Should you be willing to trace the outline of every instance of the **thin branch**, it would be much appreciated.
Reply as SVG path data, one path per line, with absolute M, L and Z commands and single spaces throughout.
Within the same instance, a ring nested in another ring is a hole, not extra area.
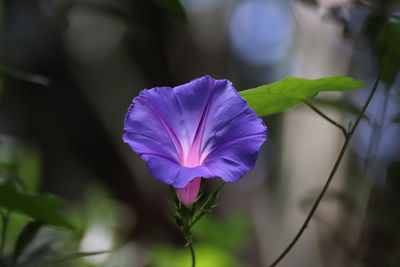
M 342 160 L 347 148 L 351 138 L 357 127 L 366 110 L 374 95 L 378 87 L 380 80 L 380 76 L 379 74 L 370 92 L 368 97 L 361 110 L 355 122 L 350 130 L 345 137 L 345 141 L 342 147 L 334 165 L 332 169 L 322 190 L 318 196 L 311 209 L 307 217 L 299 230 L 291 242 L 275 261 L 269 267 L 274 267 L 284 258 L 297 242 L 307 227 L 315 212 L 318 207 L 330 184 Z
M 30 73 L 23 71 L 7 66 L 0 64 L 0 74 L 1 74 L 12 77 L 13 78 L 37 84 L 48 87 L 49 85 L 50 87 L 50 81 L 51 80 L 46 77 L 39 75 Z
M 347 136 L 347 132 L 344 126 L 343 126 L 334 120 L 329 117 L 320 110 L 310 102 L 306 100 L 303 100 L 304 103 L 310 108 L 323 118 L 342 131 L 345 137 Z

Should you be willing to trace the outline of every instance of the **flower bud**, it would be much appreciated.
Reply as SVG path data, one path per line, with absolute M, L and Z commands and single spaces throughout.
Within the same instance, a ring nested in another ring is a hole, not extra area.
M 200 187 L 201 179 L 201 177 L 195 177 L 192 181 L 187 184 L 185 188 L 178 189 L 178 195 L 179 199 L 183 205 L 188 206 L 192 205 L 195 201 L 198 195 Z

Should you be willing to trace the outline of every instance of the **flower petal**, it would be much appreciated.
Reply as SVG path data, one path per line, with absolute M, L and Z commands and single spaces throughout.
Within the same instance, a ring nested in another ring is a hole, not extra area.
M 182 127 L 179 117 L 181 113 L 175 99 L 172 88 L 166 87 L 158 87 L 150 90 L 143 90 L 138 97 L 134 98 L 133 102 L 129 108 L 124 123 L 125 134 L 123 138 L 125 142 L 129 144 L 135 152 L 140 155 L 147 154 L 159 154 L 179 162 L 180 160 L 181 147 L 179 134 Z

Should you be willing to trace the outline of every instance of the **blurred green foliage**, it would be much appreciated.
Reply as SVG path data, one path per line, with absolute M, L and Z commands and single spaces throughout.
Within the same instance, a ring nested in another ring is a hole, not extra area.
M 40 184 L 41 168 L 41 157 L 39 149 L 34 145 L 15 142 L 11 139 L 3 138 L 0 161 L 0 210 L 7 222 L 7 229 L 3 223 L 0 230 L 6 229 L 4 239 L 5 247 L 4 254 L 0 256 L 0 264 L 10 264 L 14 266 L 56 266 L 71 266 L 69 261 L 74 259 L 73 266 L 85 267 L 96 265 L 79 258 L 105 253 L 105 251 L 99 251 L 79 252 L 79 243 L 93 223 L 101 222 L 106 225 L 107 229 L 114 229 L 118 224 L 116 219 L 117 204 L 107 195 L 105 190 L 98 186 L 92 188 L 83 204 L 78 206 L 71 205 L 61 213 L 61 208 L 65 206 L 65 200 L 51 195 L 37 193 Z M 74 251 L 68 253 L 65 251 Z
M 43 223 L 36 221 L 32 221 L 27 224 L 26 225 L 20 233 L 16 242 L 15 243 L 14 249 L 11 258 L 12 265 L 16 264 L 18 259 L 27 247 L 34 239 L 43 224 Z
M 156 4 L 169 13 L 177 17 L 184 19 L 186 19 L 186 14 L 184 9 L 179 0 L 153 0 Z
M 389 88 L 394 81 L 397 76 L 400 69 L 400 22 L 390 22 L 385 23 L 382 29 L 375 42 L 375 51 L 381 71 L 381 77 L 382 81 L 386 83 Z
M 246 248 L 246 241 L 251 231 L 251 223 L 248 216 L 241 214 L 222 219 L 209 215 L 202 218 L 193 228 L 193 235 L 195 239 L 195 246 L 197 266 L 202 267 L 226 267 L 245 266 L 236 257 L 237 254 L 235 253 Z M 150 266 L 159 267 L 167 267 L 190 266 L 191 259 L 187 248 L 178 248 L 167 245 L 160 245 L 151 249 L 150 258 Z
M 200 242 L 196 244 L 196 256 L 197 262 L 196 266 L 201 267 L 238 267 L 243 265 L 236 262 L 232 254 L 229 252 L 218 247 L 207 244 L 201 243 Z M 185 249 L 172 248 L 168 246 L 159 246 L 154 249 L 151 254 L 151 261 L 150 266 L 159 267 L 185 267 L 190 266 L 191 262 L 190 254 Z
M 249 217 L 242 214 L 238 214 L 233 216 L 226 219 L 220 220 L 211 216 L 207 216 L 203 217 L 193 229 L 193 233 L 195 237 L 204 242 L 211 245 L 217 246 L 224 249 L 231 251 L 235 250 L 242 247 L 246 240 L 246 238 L 251 231 L 251 224 L 249 220 Z
M 22 145 L 17 155 L 16 164 L 16 174 L 26 187 L 24 189 L 28 192 L 37 192 L 39 188 L 40 179 L 41 173 L 41 157 L 40 152 L 38 148 L 30 144 Z
M 60 213 L 60 209 L 65 203 L 65 201 L 57 197 L 45 194 L 30 194 L 18 192 L 11 183 L 7 182 L 0 185 L 0 207 L 9 212 L 15 212 L 26 215 L 43 223 L 53 225 L 71 228 L 73 226 Z
M 110 200 L 110 198 L 103 189 L 99 186 L 95 185 L 94 187 L 90 188 L 86 194 L 85 193 L 85 198 L 80 205 L 71 205 L 67 212 L 70 219 L 73 223 L 76 228 L 75 234 L 79 238 L 83 237 L 87 228 L 94 222 L 99 221 L 105 224 L 109 225 L 112 218 L 115 218 L 115 205 Z

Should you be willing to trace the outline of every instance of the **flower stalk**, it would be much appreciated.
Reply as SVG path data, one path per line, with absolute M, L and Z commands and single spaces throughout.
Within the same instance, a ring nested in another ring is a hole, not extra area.
M 171 191 L 173 194 L 173 201 L 171 204 L 171 211 L 177 225 L 180 229 L 186 242 L 186 246 L 190 249 L 192 262 L 192 267 L 195 267 L 196 261 L 195 251 L 193 245 L 192 227 L 206 214 L 212 212 L 216 206 L 216 202 L 224 184 L 225 183 L 220 183 L 206 198 L 204 188 L 202 188 L 200 194 L 195 201 L 191 205 L 187 205 L 181 202 L 178 190 L 170 186 Z

